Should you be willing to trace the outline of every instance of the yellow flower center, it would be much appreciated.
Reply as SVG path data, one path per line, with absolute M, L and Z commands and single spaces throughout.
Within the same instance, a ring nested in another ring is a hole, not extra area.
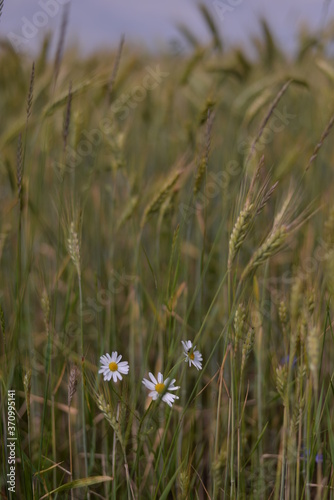
M 155 385 L 155 390 L 160 394 L 164 391 L 165 387 L 166 386 L 162 383 L 159 383 Z
M 110 371 L 114 372 L 117 371 L 118 367 L 117 363 L 115 362 L 111 362 L 109 365 L 109 367 Z
M 189 356 L 190 359 L 193 360 L 194 360 L 195 357 L 193 353 L 190 353 Z

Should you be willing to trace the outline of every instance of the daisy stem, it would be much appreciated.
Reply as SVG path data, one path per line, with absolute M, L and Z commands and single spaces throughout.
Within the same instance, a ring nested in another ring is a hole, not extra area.
M 137 447 L 136 458 L 133 469 L 136 470 L 137 479 L 139 479 L 139 460 L 140 456 L 142 439 L 140 438 L 142 426 L 146 417 L 147 416 L 152 405 L 153 401 L 151 401 L 142 418 L 140 421 L 137 434 Z
M 116 488 L 117 484 L 116 477 L 116 432 L 114 432 L 113 439 L 112 461 L 113 479 L 113 499 L 116 499 Z M 116 421 L 118 424 L 119 418 L 119 413 L 120 403 L 119 401 L 117 405 L 116 416 Z

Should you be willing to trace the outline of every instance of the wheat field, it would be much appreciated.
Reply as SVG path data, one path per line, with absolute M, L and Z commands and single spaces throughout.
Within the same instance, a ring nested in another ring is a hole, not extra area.
M 334 499 L 334 336 L 332 322 L 334 283 L 334 151 L 333 147 L 334 99 L 334 63 L 329 50 L 334 31 L 333 25 L 317 37 L 304 31 L 294 57 L 281 51 L 263 20 L 261 37 L 251 41 L 255 54 L 252 58 L 243 48 L 226 48 L 208 11 L 202 6 L 203 19 L 211 29 L 212 41 L 204 46 L 189 29 L 180 28 L 181 41 L 153 54 L 122 39 L 118 47 L 82 57 L 76 48 L 64 48 L 62 37 L 53 53 L 48 36 L 32 66 L 31 56 L 16 53 L 8 40 L 2 38 L 0 50 L 0 179 L 1 201 L 0 236 L 0 300 L 1 498 L 224 499 Z

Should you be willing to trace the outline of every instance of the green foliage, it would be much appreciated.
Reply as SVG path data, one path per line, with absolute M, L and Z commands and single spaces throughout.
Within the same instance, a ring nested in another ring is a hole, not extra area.
M 8 390 L 16 390 L 16 490 L 18 498 L 44 498 L 72 489 L 72 498 L 84 498 L 90 492 L 106 498 L 212 498 L 244 498 L 330 498 L 333 487 L 333 359 L 332 302 L 334 269 L 332 135 L 333 115 L 333 63 L 322 44 L 303 40 L 296 60 L 284 57 L 263 20 L 264 40 L 256 40 L 259 57 L 252 61 L 239 49 L 222 52 L 223 42 L 208 8 L 200 6 L 213 42 L 203 47 L 188 29 L 181 29 L 192 46 L 192 52 L 154 56 L 125 45 L 123 50 L 82 59 L 73 49 L 65 52 L 57 79 L 47 59 L 48 39 L 33 69 L 27 57 L 15 54 L 4 42 L 0 52 L 0 186 L 2 209 L 0 216 L 0 297 L 1 491 L 5 494 L 8 469 L 7 416 Z M 159 372 L 176 379 L 179 397 L 170 409 L 162 400 L 151 401 L 141 379 Z M 121 382 L 105 382 L 98 373 L 100 355 L 118 350 L 131 367 Z M 185 364 L 181 341 L 191 339 L 203 356 L 203 370 Z

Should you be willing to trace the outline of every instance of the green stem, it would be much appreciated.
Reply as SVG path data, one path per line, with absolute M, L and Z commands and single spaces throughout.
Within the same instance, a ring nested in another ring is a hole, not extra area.
M 80 312 L 80 321 L 81 343 L 81 353 L 80 351 L 82 362 L 82 376 L 81 393 L 82 415 L 82 424 L 83 446 L 84 454 L 85 470 L 85 474 L 88 478 L 88 463 L 87 448 L 86 429 L 85 406 L 85 382 L 84 359 L 84 351 L 83 328 L 83 309 L 82 290 L 81 275 L 78 271 L 79 292 Z

